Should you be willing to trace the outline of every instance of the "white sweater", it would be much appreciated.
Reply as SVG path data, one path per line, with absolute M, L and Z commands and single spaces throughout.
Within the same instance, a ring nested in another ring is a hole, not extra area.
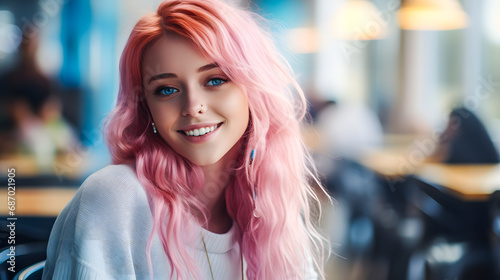
M 74 279 L 150 279 L 149 267 L 145 251 L 146 243 L 152 228 L 152 216 L 145 191 L 139 182 L 133 169 L 126 165 L 110 165 L 90 176 L 79 189 L 75 196 L 59 215 L 52 230 L 47 251 L 47 260 L 42 279 L 59 279 L 63 280 Z M 212 279 L 201 237 L 203 234 L 215 280 L 232 280 L 241 279 L 241 261 L 239 244 L 236 240 L 237 229 L 234 222 L 232 228 L 226 234 L 215 234 L 200 227 L 193 247 L 186 245 L 189 252 L 195 256 L 195 261 L 203 279 Z M 171 268 L 158 236 L 155 234 L 151 251 L 154 279 L 169 279 Z M 316 279 L 317 275 L 310 266 L 310 270 L 307 279 Z M 245 270 L 247 263 L 243 261 Z

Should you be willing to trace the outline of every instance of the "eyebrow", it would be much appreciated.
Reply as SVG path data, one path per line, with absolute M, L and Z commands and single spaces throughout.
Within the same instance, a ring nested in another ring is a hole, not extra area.
M 197 71 L 199 73 L 210 70 L 214 68 L 218 68 L 220 66 L 216 63 L 212 63 L 205 65 L 199 68 Z
M 174 78 L 178 77 L 176 74 L 172 73 L 160 73 L 162 74 L 158 74 L 151 77 L 148 83 L 150 83 L 154 81 L 159 79 Z M 209 63 L 211 64 L 204 65 L 197 69 L 197 73 L 199 73 L 210 70 L 216 68 L 217 68 L 220 66 L 216 63 Z

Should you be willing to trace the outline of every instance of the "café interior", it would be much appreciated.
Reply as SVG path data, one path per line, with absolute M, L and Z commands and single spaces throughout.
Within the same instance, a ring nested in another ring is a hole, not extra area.
M 325 262 L 325 280 L 500 279 L 500 16 L 500 0 L 227 0 L 261 15 L 266 19 L 278 47 L 290 64 L 308 100 L 308 114 L 302 126 L 303 138 L 313 157 L 324 192 L 316 185 L 321 204 L 320 230 L 327 240 L 331 255 Z M 0 194 L 1 254 L 0 280 L 15 278 L 6 269 L 9 228 L 9 182 L 15 181 L 17 257 L 18 268 L 33 271 L 30 278 L 18 274 L 15 279 L 39 279 L 52 226 L 57 216 L 89 175 L 112 163 L 102 132 L 103 121 L 116 103 L 119 84 L 118 62 L 128 35 L 136 21 L 143 15 L 154 10 L 160 0 L 116 0 L 102 1 L 80 0 L 0 0 L 0 175 L 2 183 Z M 18 93 L 9 89 L 12 81 L 22 84 Z M 38 119 L 24 126 L 27 115 Z

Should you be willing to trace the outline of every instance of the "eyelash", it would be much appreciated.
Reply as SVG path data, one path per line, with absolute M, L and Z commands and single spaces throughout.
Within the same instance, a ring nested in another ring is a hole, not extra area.
M 160 86 L 155 90 L 154 95 L 155 95 L 170 96 L 180 91 L 176 88 L 171 86 Z M 219 77 L 215 76 L 217 77 L 212 77 L 204 84 L 207 86 L 213 88 L 217 88 L 223 85 L 229 81 L 227 78 L 223 77 Z M 209 85 L 207 84 L 214 80 L 220 80 L 221 82 L 220 84 L 216 85 Z M 175 91 L 169 94 L 162 94 L 162 91 L 166 89 L 172 89 Z
M 221 84 L 217 85 L 212 85 L 209 87 L 219 87 L 228 82 L 229 80 L 226 78 L 219 76 L 214 76 L 216 77 L 212 77 L 207 81 L 206 85 L 207 84 L 211 81 L 216 80 L 220 80 L 222 81 Z
M 169 96 L 179 91 L 179 90 L 174 87 L 168 86 L 161 86 L 157 88 L 154 93 L 156 95 Z M 162 91 L 166 89 L 171 89 L 175 90 L 175 92 L 168 94 L 162 94 Z

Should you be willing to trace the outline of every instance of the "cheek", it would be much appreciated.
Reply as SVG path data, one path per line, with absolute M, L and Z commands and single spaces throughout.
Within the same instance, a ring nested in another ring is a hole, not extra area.
M 176 113 L 176 109 L 169 106 L 165 103 L 157 103 L 153 102 L 149 103 L 148 101 L 148 105 L 156 127 L 162 136 L 166 135 L 166 132 L 169 132 L 172 128 L 174 123 L 177 118 L 175 117 Z
M 248 100 L 245 93 L 241 90 L 236 90 L 230 94 L 226 95 L 223 99 L 224 107 L 227 111 L 226 110 L 227 114 L 241 120 L 248 119 Z
M 236 121 L 240 129 L 238 130 L 246 130 L 248 123 L 249 119 L 249 115 L 248 102 L 245 95 L 242 93 L 237 95 L 234 95 L 226 100 L 227 102 L 225 107 L 231 109 L 227 112 L 229 112 L 230 118 Z

